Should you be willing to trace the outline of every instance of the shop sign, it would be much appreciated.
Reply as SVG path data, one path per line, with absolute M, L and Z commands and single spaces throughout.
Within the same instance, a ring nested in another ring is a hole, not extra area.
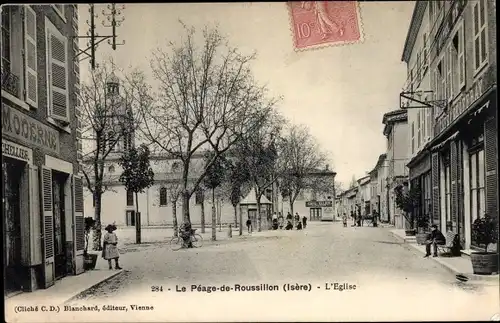
M 59 152 L 59 132 L 35 119 L 15 109 L 10 107 L 4 103 L 2 103 L 2 134 L 4 134 L 17 139 L 25 143 L 30 146 L 34 145 L 41 148 L 49 150 L 58 154 Z
M 24 161 L 30 164 L 34 163 L 33 162 L 33 157 L 32 150 L 26 147 L 17 144 L 7 140 L 2 139 L 2 156 L 4 156 Z
M 327 207 L 332 207 L 333 205 L 333 201 L 306 201 L 306 207 L 316 208 Z
M 483 93 L 484 89 L 484 80 L 482 77 L 477 80 L 467 92 L 463 92 L 453 103 L 450 107 L 448 112 L 438 121 L 437 125 L 436 134 L 440 133 L 452 122 L 457 118 L 461 116 L 474 102 L 480 98 Z

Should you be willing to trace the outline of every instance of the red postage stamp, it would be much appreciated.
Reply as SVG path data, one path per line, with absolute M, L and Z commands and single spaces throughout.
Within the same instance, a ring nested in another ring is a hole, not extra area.
M 294 39 L 294 45 L 297 50 L 349 43 L 354 43 L 362 41 L 362 33 L 360 21 L 359 9 L 357 1 L 293 1 L 288 3 Z

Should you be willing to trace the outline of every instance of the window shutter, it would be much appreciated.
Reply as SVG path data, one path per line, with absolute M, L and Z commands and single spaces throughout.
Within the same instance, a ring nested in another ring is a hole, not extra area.
M 57 120 L 65 122 L 69 122 L 69 106 L 68 83 L 67 50 L 67 39 L 51 28 L 47 34 L 48 40 L 48 71 L 49 93 L 49 109 L 51 117 Z
M 45 261 L 42 267 L 44 280 L 44 284 L 45 288 L 53 285 L 55 280 L 54 275 L 54 242 L 53 219 L 52 181 L 52 170 L 43 166 L 42 165 L 40 175 L 41 200 L 43 215 L 43 243 L 44 247 L 43 249 L 44 253 L 43 257 Z
M 34 108 L 38 108 L 38 86 L 37 63 L 37 48 L 36 13 L 28 4 L 25 7 L 24 31 L 25 47 L 25 74 L 26 96 L 26 102 Z
M 439 193 L 440 195 L 439 188 L 440 181 L 439 166 L 439 153 L 432 153 L 431 167 L 431 171 L 432 199 L 432 215 L 433 223 L 439 226 L 440 222 L 440 198 Z
M 451 190 L 451 204 L 450 208 L 451 214 L 451 218 L 453 230 L 456 230 L 457 213 L 458 197 L 458 183 L 457 160 L 457 141 L 452 141 L 450 145 L 450 168 Z
M 85 235 L 84 228 L 85 230 L 84 217 L 83 190 L 83 186 L 82 177 L 74 175 L 73 178 L 73 189 L 74 205 L 73 209 L 74 211 L 75 237 L 75 241 L 76 255 L 82 254 L 85 246 Z
M 21 225 L 27 234 L 22 234 L 23 237 L 27 237 L 28 243 L 21 246 L 23 251 L 22 256 L 22 263 L 26 266 L 33 266 L 42 264 L 42 248 L 41 239 L 42 235 L 40 223 L 39 184 L 38 166 L 30 165 L 26 166 L 27 174 L 23 177 L 27 181 L 28 193 L 27 214 L 26 218 L 23 215 Z
M 496 118 L 491 118 L 485 122 L 485 140 L 484 144 L 485 150 L 485 175 L 486 211 L 487 214 L 498 219 L 498 196 L 497 192 L 498 188 L 498 179 L 497 175 L 498 163 L 497 138 L 497 131 Z
M 458 84 L 459 92 L 465 85 L 465 44 L 464 25 L 462 21 L 458 30 L 458 39 L 459 43 L 458 46 L 458 73 L 459 75 L 458 80 Z

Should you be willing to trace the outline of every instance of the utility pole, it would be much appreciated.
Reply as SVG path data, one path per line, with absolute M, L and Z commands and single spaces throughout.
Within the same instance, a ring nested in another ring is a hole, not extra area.
M 96 50 L 99 44 L 105 40 L 108 40 L 108 43 L 115 51 L 117 46 L 125 44 L 125 41 L 117 42 L 117 35 L 116 30 L 125 19 L 122 15 L 122 11 L 126 7 L 123 5 L 118 6 L 114 3 L 106 5 L 109 12 L 105 10 L 102 10 L 102 15 L 107 17 L 109 24 L 107 24 L 103 19 L 102 24 L 105 27 L 111 27 L 111 35 L 101 36 L 96 33 L 96 25 L 95 21 L 98 16 L 95 12 L 94 4 L 89 4 L 89 10 L 90 18 L 86 22 L 89 26 L 89 30 L 85 36 L 74 35 L 73 38 L 81 39 L 83 38 L 88 39 L 87 48 L 83 50 L 78 49 L 79 52 L 75 55 L 75 59 L 82 61 L 89 58 L 91 67 L 94 70 L 96 66 Z M 82 53 L 86 57 L 81 58 Z

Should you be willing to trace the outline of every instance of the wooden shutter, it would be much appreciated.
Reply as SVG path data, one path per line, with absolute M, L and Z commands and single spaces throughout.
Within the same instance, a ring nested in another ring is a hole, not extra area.
M 58 121 L 69 122 L 69 106 L 68 83 L 67 48 L 67 39 L 59 33 L 55 28 L 48 28 L 47 39 L 48 47 L 48 59 L 47 69 L 48 67 L 49 108 L 50 116 Z
M 38 86 L 37 63 L 37 44 L 36 13 L 28 4 L 25 7 L 24 31 L 25 47 L 25 80 L 26 98 L 26 102 L 36 109 L 38 106 Z
M 44 287 L 47 288 L 54 284 L 54 242 L 53 219 L 52 170 L 43 166 L 42 165 L 40 175 L 40 180 L 41 202 L 43 218 L 43 252 L 44 264 L 42 268 L 43 270 Z
M 26 174 L 23 178 L 23 186 L 26 190 L 26 192 L 23 191 L 23 195 L 27 202 L 22 205 L 26 213 L 21 216 L 21 225 L 22 235 L 28 243 L 22 244 L 22 264 L 26 266 L 42 265 L 42 235 L 40 223 L 39 181 L 38 168 L 35 166 L 27 164 L 26 169 Z
M 73 175 L 73 186 L 74 206 L 73 208 L 74 212 L 75 234 L 75 244 L 77 255 L 82 254 L 85 246 L 85 235 L 84 228 L 85 230 L 84 219 L 84 214 L 83 191 L 83 182 L 81 176 Z
M 465 70 L 466 72 L 465 63 L 465 42 L 464 25 L 462 20 L 458 29 L 458 66 L 459 64 L 458 71 L 459 76 L 458 79 L 458 89 L 457 93 L 459 93 L 461 89 L 465 86 Z
M 440 219 L 440 198 L 439 193 L 440 195 L 439 186 L 440 182 L 439 161 L 439 153 L 432 153 L 431 162 L 431 174 L 432 196 L 432 216 L 433 224 L 439 225 Z
M 485 141 L 484 145 L 485 149 L 485 186 L 486 204 L 485 206 L 487 214 L 494 218 L 498 218 L 498 193 L 497 195 L 498 186 L 497 167 L 498 169 L 497 131 L 496 118 L 491 118 L 485 122 Z
M 456 230 L 457 212 L 458 197 L 457 168 L 457 144 L 455 140 L 450 143 L 450 168 L 451 190 L 451 206 L 450 206 L 452 226 L 453 226 L 452 230 Z

